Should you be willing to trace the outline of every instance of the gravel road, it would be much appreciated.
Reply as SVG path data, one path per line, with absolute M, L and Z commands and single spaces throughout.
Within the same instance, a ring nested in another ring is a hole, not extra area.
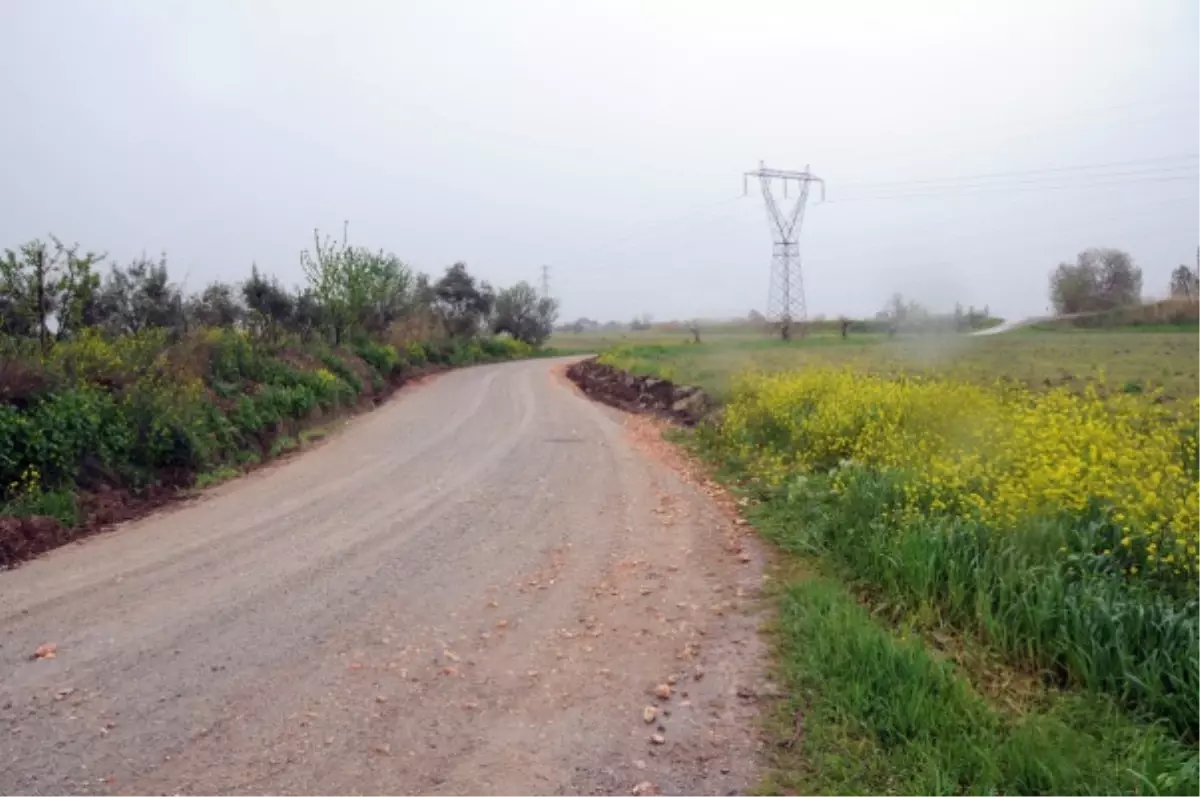
M 731 519 L 700 480 L 670 462 L 646 421 L 588 402 L 560 375 L 565 362 L 540 360 L 464 369 L 412 387 L 306 452 L 205 493 L 196 499 L 0 573 L 0 793 L 630 793 L 735 793 L 756 783 L 756 708 L 765 690 L 755 594 L 762 579 L 761 553 L 730 553 Z M 31 657 L 43 642 L 57 645 L 56 658 Z M 669 700 L 652 692 L 673 679 Z

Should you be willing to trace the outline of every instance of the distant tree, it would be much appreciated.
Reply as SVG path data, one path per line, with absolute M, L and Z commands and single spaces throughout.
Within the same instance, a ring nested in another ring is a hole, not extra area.
M 104 255 L 89 251 L 80 256 L 78 244 L 67 246 L 51 235 L 56 251 L 56 261 L 59 265 L 58 278 L 56 284 L 56 336 L 60 339 L 70 338 L 84 328 L 99 322 L 97 302 L 101 279 L 95 268 L 104 260 Z
M 135 334 L 147 328 L 166 328 L 176 334 L 182 332 L 186 324 L 181 291 L 170 281 L 165 253 L 156 262 L 142 256 L 126 267 L 113 266 L 107 278 L 103 281 L 97 300 L 99 321 L 112 332 Z
M 1060 315 L 1067 315 L 1095 309 L 1099 284 L 1098 275 L 1090 264 L 1081 263 L 1077 264 L 1061 263 L 1050 277 L 1050 297 L 1056 313 Z
M 749 324 L 760 325 L 766 323 L 766 318 L 762 313 L 753 309 L 747 313 L 747 320 Z
M 550 336 L 557 313 L 557 302 L 549 297 L 541 297 L 535 289 L 526 282 L 522 281 L 506 289 L 500 290 L 495 297 L 492 331 L 496 333 L 507 333 L 516 338 L 532 345 L 539 345 Z
M 304 290 L 296 296 L 294 310 L 287 326 L 290 331 L 298 335 L 303 342 L 307 343 L 322 329 L 325 324 L 323 308 L 315 293 L 310 290 Z
M 1074 264 L 1062 262 L 1052 274 L 1050 280 L 1050 297 L 1056 312 L 1061 315 L 1074 313 L 1103 311 L 1140 302 L 1142 286 L 1142 272 L 1127 253 L 1117 249 L 1093 248 L 1080 252 Z
M 362 324 L 368 333 L 377 336 L 382 334 L 393 323 L 411 312 L 415 304 L 416 281 L 410 268 L 394 255 L 380 251 L 373 253 L 358 249 L 356 255 L 360 261 L 359 270 L 361 274 L 363 295 L 361 304 Z
M 601 327 L 601 323 L 587 317 L 580 317 L 574 321 L 563 325 L 563 331 L 569 331 L 578 334 L 588 330 L 593 330 Z
M 54 283 L 56 279 L 53 260 L 44 241 L 34 240 L 22 246 L 19 254 L 9 248 L 0 261 L 0 310 L 4 311 L 3 327 L 7 333 L 16 336 L 37 337 L 44 348 L 49 340 L 48 320 L 54 311 Z
M 465 263 L 458 262 L 448 268 L 443 276 L 432 286 L 434 307 L 451 337 L 468 338 L 473 337 L 479 333 L 491 312 L 495 298 L 492 288 L 485 282 L 477 283 L 474 277 L 469 274 Z
M 340 345 L 348 336 L 366 334 L 378 337 L 394 322 L 413 309 L 415 295 L 428 291 L 428 281 L 415 280 L 410 269 L 395 255 L 347 245 L 345 235 L 340 243 L 321 237 L 319 231 L 314 231 L 314 249 L 301 253 L 301 265 L 308 281 L 308 289 L 321 307 L 321 322 L 331 335 L 334 345 Z
M 213 281 L 200 294 L 192 297 L 185 302 L 186 311 L 190 325 L 210 327 L 233 327 L 243 319 L 244 311 L 234 287 L 227 283 Z
M 418 308 L 432 308 L 436 302 L 436 297 L 433 285 L 430 280 L 429 274 L 419 273 L 416 277 L 414 285 L 414 302 Z
M 631 330 L 636 331 L 640 331 L 649 330 L 652 326 L 652 315 L 646 313 L 635 317 L 629 325 Z
M 693 337 L 693 343 L 697 344 L 701 344 L 701 331 L 698 319 L 693 319 L 688 322 L 688 328 Z
M 1105 310 L 1140 303 L 1143 280 L 1142 270 L 1137 267 L 1129 254 L 1117 249 L 1101 249 L 1084 252 L 1098 261 L 1100 277 L 1100 297 Z
M 344 251 L 346 247 L 345 236 L 340 244 L 333 242 L 327 235 L 323 240 L 318 230 L 314 230 L 314 247 L 312 251 L 305 250 L 300 255 L 302 269 L 308 281 L 310 293 L 322 307 L 322 321 L 328 326 L 334 346 L 339 345 L 352 323 L 352 310 L 350 305 L 349 282 L 346 272 Z
M 0 330 L 10 335 L 37 338 L 44 348 L 52 338 L 66 339 L 94 320 L 96 292 L 100 281 L 94 269 L 104 256 L 91 252 L 80 255 L 78 245 L 66 246 L 55 236 L 50 236 L 51 244 L 36 240 L 23 245 L 18 253 L 8 249 L 0 259 Z
M 1200 298 L 1200 275 L 1194 270 L 1186 265 L 1180 265 L 1172 272 L 1170 284 L 1170 295 L 1175 298 L 1194 299 Z
M 279 331 L 287 327 L 291 319 L 295 305 L 293 297 L 273 278 L 269 280 L 260 273 L 256 265 L 252 265 L 251 276 L 242 284 L 242 295 L 248 311 L 248 316 L 251 327 L 259 337 L 272 342 L 277 340 Z

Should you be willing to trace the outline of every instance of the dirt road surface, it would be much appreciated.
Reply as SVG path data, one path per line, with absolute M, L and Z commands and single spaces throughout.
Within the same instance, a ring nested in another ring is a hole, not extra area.
M 0 793 L 630 793 L 735 793 L 755 784 L 756 706 L 764 671 L 754 596 L 761 583 L 761 555 L 731 554 L 726 543 L 731 521 L 693 480 L 662 463 L 639 420 L 586 401 L 559 375 L 564 361 L 531 361 L 459 370 L 403 392 L 315 448 L 174 508 L 0 573 Z M 31 658 L 43 642 L 57 645 L 55 658 Z M 673 680 L 668 700 L 652 692 Z

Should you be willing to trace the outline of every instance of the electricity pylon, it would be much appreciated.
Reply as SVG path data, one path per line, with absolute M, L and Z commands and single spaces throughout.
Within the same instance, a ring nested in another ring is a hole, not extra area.
M 792 323 L 803 323 L 807 318 L 807 314 L 798 242 L 811 183 L 820 183 L 822 202 L 824 198 L 824 181 L 810 173 L 808 165 L 804 171 L 788 171 L 768 168 L 760 161 L 760 169 L 744 174 L 744 195 L 748 188 L 747 180 L 751 177 L 759 178 L 773 241 L 773 249 L 768 307 L 768 318 L 778 323 L 783 340 L 790 340 Z M 772 181 L 782 181 L 783 199 L 787 199 L 789 181 L 798 185 L 798 197 L 793 208 L 787 212 L 781 209 L 772 189 Z

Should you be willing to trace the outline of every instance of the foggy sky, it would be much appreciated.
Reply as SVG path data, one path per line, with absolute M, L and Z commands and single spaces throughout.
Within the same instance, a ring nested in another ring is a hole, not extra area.
M 1045 311 L 1047 272 L 1086 246 L 1121 246 L 1145 269 L 1145 293 L 1164 294 L 1171 268 L 1195 261 L 1200 234 L 1200 32 L 1195 0 L 988 2 L 508 2 L 62 2 L 9 0 L 0 5 L 0 249 L 53 233 L 119 260 L 166 250 L 174 278 L 195 291 L 211 280 L 241 280 L 253 262 L 291 286 L 303 281 L 298 255 L 317 227 L 336 234 L 348 218 L 351 242 L 394 251 L 415 268 L 435 273 L 459 259 L 497 286 L 537 278 L 541 264 L 551 265 L 552 292 L 563 300 L 562 318 L 715 317 L 765 309 L 770 251 L 765 211 L 755 184 L 744 199 L 742 173 L 759 165 L 811 170 L 828 181 L 827 204 L 809 203 L 802 240 L 810 314 L 871 314 L 897 289 L 944 310 L 959 300 L 1016 318 Z

